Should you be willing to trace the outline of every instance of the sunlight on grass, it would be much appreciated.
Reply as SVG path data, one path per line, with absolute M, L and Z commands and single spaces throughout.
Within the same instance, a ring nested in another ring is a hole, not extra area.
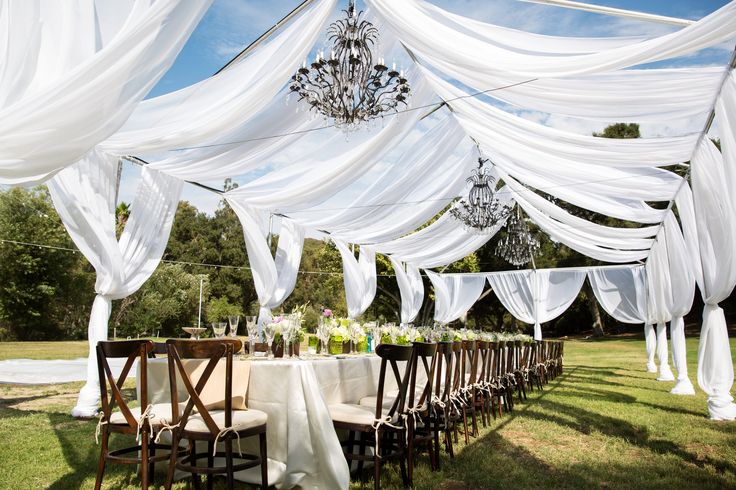
M 706 397 L 700 390 L 694 397 L 680 397 L 667 393 L 674 384 L 658 382 L 645 369 L 644 342 L 639 340 L 586 341 L 566 342 L 565 372 L 541 392 L 534 391 L 526 402 L 517 404 L 513 413 L 495 421 L 465 448 L 461 441 L 459 453 L 452 461 L 443 452 L 441 472 L 430 472 L 426 456 L 421 456 L 415 472 L 415 487 L 421 489 L 530 488 L 736 488 L 736 424 L 707 420 Z M 0 438 L 7 442 L 0 447 L 4 471 L 0 473 L 0 488 L 92 488 L 98 448 L 94 443 L 94 421 L 76 421 L 68 415 L 81 383 L 38 387 L 0 385 Z M 140 485 L 132 468 L 110 466 L 105 481 L 105 488 L 136 488 Z M 388 466 L 382 481 L 386 489 L 400 487 L 398 467 Z M 691 380 L 695 380 L 697 339 L 688 339 Z M 371 472 L 367 470 L 362 481 L 356 474 L 351 488 L 372 488 Z M 156 482 L 160 489 L 163 474 L 159 471 Z M 218 479 L 216 488 L 224 488 L 224 479 Z M 179 483 L 175 488 L 188 488 L 188 483 Z M 236 488 L 251 488 L 241 483 Z

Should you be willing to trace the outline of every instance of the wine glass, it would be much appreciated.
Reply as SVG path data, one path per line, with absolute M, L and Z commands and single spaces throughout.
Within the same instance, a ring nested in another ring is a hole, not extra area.
M 267 355 L 269 359 L 273 359 L 274 355 L 272 349 L 272 345 L 276 332 L 276 324 L 268 322 L 270 323 L 264 323 L 262 331 L 266 339 L 267 345 Z
M 323 355 L 328 353 L 328 347 L 331 328 L 330 324 L 324 320 L 319 326 L 316 332 L 321 344 L 321 352 Z
M 239 316 L 229 316 L 228 319 L 229 327 L 230 325 L 229 336 L 233 339 L 237 339 L 237 334 L 239 322 Z
M 211 324 L 213 331 L 214 334 L 216 338 L 223 338 L 225 335 L 226 323 L 222 322 L 215 322 Z
M 256 320 L 256 316 L 245 316 L 246 323 L 246 327 L 249 343 L 249 352 L 253 356 L 255 348 L 255 344 L 258 339 L 258 332 Z

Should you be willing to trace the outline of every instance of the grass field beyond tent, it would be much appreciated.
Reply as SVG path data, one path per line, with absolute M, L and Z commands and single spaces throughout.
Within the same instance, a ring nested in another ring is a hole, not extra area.
M 430 472 L 425 458 L 421 459 L 415 475 L 415 486 L 422 489 L 529 488 L 736 488 L 736 423 L 716 422 L 707 419 L 706 397 L 700 390 L 695 397 L 679 397 L 667 393 L 674 383 L 659 383 L 644 368 L 644 344 L 642 340 L 567 341 L 564 374 L 516 408 L 512 414 L 496 421 L 461 451 L 452 463 L 444 454 L 441 472 Z M 68 416 L 81 383 L 38 387 L 0 385 L 0 462 L 0 488 L 28 489 L 47 488 L 92 488 L 98 448 L 94 442 L 95 421 L 77 421 Z M 105 488 L 137 488 L 138 481 L 132 469 L 112 466 L 107 474 Z M 691 379 L 695 380 L 697 339 L 688 339 Z M 391 468 L 384 476 L 384 488 L 397 488 L 400 482 L 396 468 Z M 34 356 L 16 351 L 16 356 L 0 350 L 0 358 Z M 372 481 L 353 483 L 354 488 L 372 488 Z M 48 346 L 37 350 L 42 358 L 48 357 Z M 163 474 L 157 473 L 157 484 L 161 484 Z M 188 484 L 179 483 L 177 488 L 188 488 Z M 216 487 L 224 488 L 221 479 Z

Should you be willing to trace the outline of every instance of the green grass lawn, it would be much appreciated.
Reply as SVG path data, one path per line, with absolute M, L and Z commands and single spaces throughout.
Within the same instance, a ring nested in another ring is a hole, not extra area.
M 646 373 L 644 343 L 639 340 L 567 341 L 564 374 L 545 387 L 543 392 L 534 392 L 525 403 L 517 404 L 513 413 L 495 421 L 467 446 L 462 447 L 452 462 L 443 452 L 442 471 L 430 472 L 426 458 L 421 458 L 415 474 L 415 487 L 420 489 L 533 488 L 736 488 L 736 423 L 710 421 L 707 417 L 706 396 L 701 392 L 692 397 L 680 397 L 667 393 L 674 383 L 657 382 L 654 375 Z M 68 416 L 81 383 L 37 387 L 0 385 L 0 462 L 0 488 L 92 488 L 98 448 L 93 441 L 95 421 L 77 421 Z M 140 485 L 131 468 L 111 466 L 106 477 L 105 488 L 135 488 Z M 383 480 L 385 489 L 400 487 L 397 467 L 388 467 Z M 687 339 L 691 378 L 695 380 L 697 339 Z M 352 488 L 373 488 L 368 471 L 364 482 L 355 479 Z M 4 345 L 0 343 L 0 358 L 10 357 Z M 38 349 L 52 358 L 53 347 Z M 189 488 L 188 484 L 180 483 L 176 488 Z M 224 488 L 224 480 L 219 480 L 217 487 Z

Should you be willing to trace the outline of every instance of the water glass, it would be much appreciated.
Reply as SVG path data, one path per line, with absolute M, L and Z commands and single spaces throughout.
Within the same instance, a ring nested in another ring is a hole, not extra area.
M 230 328 L 229 335 L 231 338 L 235 339 L 237 338 L 237 334 L 239 322 L 239 316 L 229 316 L 228 319 Z
M 211 324 L 212 326 L 213 332 L 216 338 L 223 338 L 225 335 L 225 331 L 227 324 L 224 322 L 217 322 Z

